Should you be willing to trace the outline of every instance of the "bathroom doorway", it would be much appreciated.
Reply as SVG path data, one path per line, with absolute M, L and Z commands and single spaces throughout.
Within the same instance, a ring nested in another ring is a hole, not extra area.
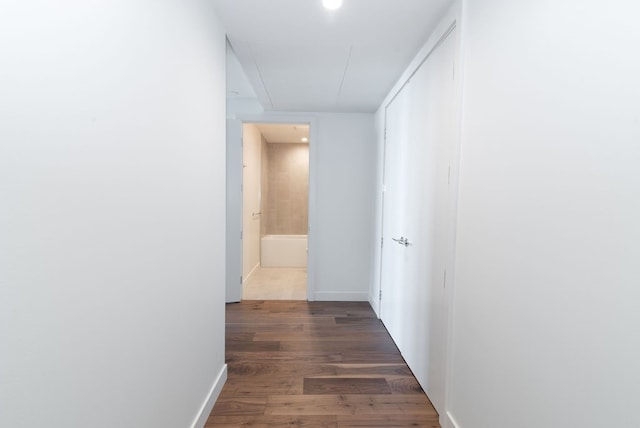
M 307 266 L 309 199 L 309 152 L 310 126 L 305 124 L 260 123 L 243 123 L 242 140 L 242 300 L 307 300 Z

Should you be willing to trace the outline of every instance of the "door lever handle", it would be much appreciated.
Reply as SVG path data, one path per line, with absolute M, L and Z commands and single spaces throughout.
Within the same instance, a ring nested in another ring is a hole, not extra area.
M 407 247 L 412 244 L 410 244 L 407 238 L 401 237 L 399 238 L 401 239 L 392 238 L 392 240 L 406 247 Z

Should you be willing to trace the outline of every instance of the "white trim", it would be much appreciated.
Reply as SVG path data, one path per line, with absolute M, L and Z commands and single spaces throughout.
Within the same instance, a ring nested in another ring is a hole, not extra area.
M 213 385 L 209 393 L 192 424 L 190 428 L 203 428 L 205 425 L 217 399 L 218 398 L 227 379 L 227 364 L 224 364 Z
M 254 274 L 261 266 L 260 262 L 259 264 L 258 262 L 247 275 L 245 279 L 245 277 L 243 277 L 243 284 L 242 282 L 243 287 L 246 285 L 249 280 Z
M 225 217 L 226 228 L 225 237 L 226 241 L 225 246 L 225 303 L 238 302 L 242 300 L 242 279 L 243 271 L 242 260 L 243 256 L 241 235 L 242 231 L 242 194 L 240 190 L 242 183 L 242 146 L 241 142 L 243 130 L 242 122 L 235 119 L 226 119 L 226 174 Z
M 462 5 L 459 1 L 455 1 L 442 17 L 427 40 L 392 88 L 378 108 L 376 114 L 384 110 L 397 95 L 419 68 L 427 59 L 433 51 L 447 35 L 451 31 L 452 27 L 458 26 L 460 18 Z
M 456 150 L 452 157 L 451 186 L 451 193 L 456 196 L 451 202 L 450 211 L 452 223 L 450 225 L 453 240 L 450 247 L 449 262 L 447 266 L 447 276 L 446 280 L 448 308 L 446 351 L 445 401 L 444 405 L 446 416 L 440 419 L 446 419 L 443 428 L 460 428 L 451 414 L 447 409 L 452 401 L 453 385 L 454 324 L 456 273 L 456 258 L 458 215 L 460 158 L 463 105 L 463 98 L 465 49 L 464 42 L 466 33 L 465 16 L 466 3 L 461 0 L 456 0 L 446 15 L 453 15 L 457 26 L 456 36 L 457 52 L 455 58 L 456 63 L 454 69 L 456 82 L 454 86 L 456 100 L 457 104 L 456 133 L 455 137 L 457 141 Z
M 361 302 L 361 301 L 368 302 L 368 292 L 318 292 L 314 294 L 314 301 L 354 301 Z
M 453 417 L 449 411 L 448 410 L 445 414 L 440 417 L 440 423 L 442 427 L 443 428 L 460 428 L 460 426 L 458 425 Z
M 368 295 L 368 300 L 377 317 L 380 318 L 380 311 L 379 313 L 380 306 L 380 302 L 379 298 L 375 295 L 377 293 L 373 293 L 373 295 L 370 291 Z

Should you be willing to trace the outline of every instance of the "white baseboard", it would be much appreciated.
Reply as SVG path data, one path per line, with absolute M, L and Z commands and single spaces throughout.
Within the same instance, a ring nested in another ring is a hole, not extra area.
M 246 277 L 243 277 L 242 285 L 244 286 L 254 274 L 261 266 L 261 264 L 259 263 L 255 265 Z
M 380 318 L 380 300 L 375 296 L 371 294 L 368 294 L 368 300 L 377 317 Z
M 227 366 L 225 363 L 217 377 L 207 397 L 199 411 L 191 427 L 192 428 L 203 428 L 205 425 L 217 399 L 218 398 L 227 378 Z
M 368 302 L 368 292 L 314 292 L 314 301 L 363 301 Z
M 445 414 L 440 417 L 440 423 L 442 427 L 443 428 L 460 428 L 460 427 L 455 421 L 453 417 L 450 412 L 446 411 Z

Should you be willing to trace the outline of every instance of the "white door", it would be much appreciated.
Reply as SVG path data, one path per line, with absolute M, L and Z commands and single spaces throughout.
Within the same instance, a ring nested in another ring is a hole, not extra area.
M 450 168 L 455 140 L 453 68 L 455 51 L 455 34 L 451 33 L 430 55 L 386 110 L 387 129 L 385 152 L 385 183 L 383 233 L 384 245 L 383 249 L 381 317 L 408 364 L 438 411 L 443 412 L 445 393 L 447 321 L 449 301 L 445 286 L 445 272 L 451 260 L 451 248 L 453 240 L 450 186 Z
M 457 196 L 455 184 L 458 170 L 457 155 L 456 107 L 457 101 L 454 79 L 457 34 L 454 30 L 434 53 L 432 73 L 426 92 L 434 95 L 429 98 L 427 126 L 430 130 L 429 139 L 435 142 L 433 155 L 436 160 L 433 164 L 433 184 L 431 188 L 433 220 L 432 238 L 433 269 L 428 273 L 431 279 L 430 320 L 429 344 L 425 347 L 429 353 L 429 362 L 425 378 L 426 390 L 442 413 L 444 409 L 446 386 L 446 355 L 449 327 L 448 322 L 451 303 L 451 285 L 447 286 L 447 272 L 451 276 L 453 269 L 453 252 L 455 236 L 455 203 Z
M 242 221 L 241 217 L 242 207 L 242 121 L 228 118 L 226 133 L 226 182 L 226 281 L 226 303 L 239 302 L 242 298 Z
M 404 306 L 406 302 L 406 285 L 405 275 L 407 271 L 406 264 L 407 249 L 403 244 L 407 225 L 407 189 L 408 173 L 407 169 L 410 153 L 410 140 L 408 134 L 408 115 L 404 114 L 409 108 L 409 96 L 412 85 L 409 81 L 386 109 L 385 142 L 383 228 L 382 268 L 381 279 L 381 304 L 380 311 L 382 320 L 401 352 L 405 348 L 407 328 L 404 318 Z

